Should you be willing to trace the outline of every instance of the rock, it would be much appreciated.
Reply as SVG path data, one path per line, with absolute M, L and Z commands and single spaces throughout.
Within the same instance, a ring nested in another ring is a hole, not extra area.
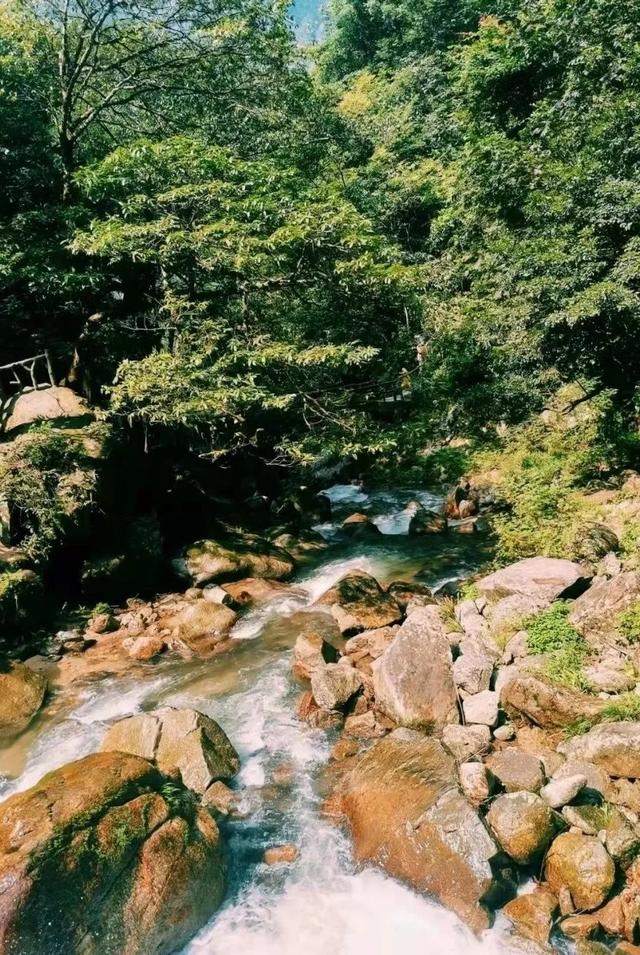
M 362 677 L 355 669 L 338 664 L 329 664 L 315 670 L 311 677 L 311 687 L 314 698 L 319 707 L 329 710 L 337 710 L 344 706 L 362 687 Z
M 201 803 L 203 807 L 207 809 L 214 818 L 228 817 L 232 812 L 237 802 L 237 798 L 238 794 L 221 781 L 216 781 L 207 788 L 202 797 Z
M 477 814 L 456 787 L 454 761 L 437 741 L 403 729 L 380 741 L 364 754 L 342 783 L 342 806 L 352 831 L 355 852 L 358 862 L 372 862 L 382 865 L 390 875 L 406 882 L 418 891 L 429 893 L 451 909 L 476 930 L 486 927 L 489 919 L 482 903 L 493 904 L 501 890 L 499 878 L 491 867 L 499 851 Z
M 573 554 L 578 560 L 583 561 L 592 566 L 596 564 L 609 553 L 615 553 L 619 548 L 620 544 L 617 536 L 613 530 L 604 524 L 596 522 L 588 522 L 579 527 L 576 533 L 572 547 Z
M 487 621 L 483 615 L 484 606 L 486 602 L 483 599 L 475 600 L 470 599 L 462 601 L 456 605 L 455 612 L 456 619 L 462 628 L 465 634 L 470 637 L 481 638 L 487 634 L 489 629 Z
M 200 794 L 204 793 L 212 782 L 231 779 L 240 769 L 240 761 L 238 755 L 224 732 L 215 721 L 198 711 L 186 708 L 180 709 L 166 707 L 157 710 L 152 714 L 130 717 L 115 724 L 108 732 L 102 744 L 102 751 L 117 751 L 144 755 L 149 759 L 154 759 L 161 771 L 173 776 L 178 770 L 185 786 Z
M 543 597 L 522 593 L 516 593 L 499 600 L 485 611 L 485 615 L 493 635 L 500 637 L 516 630 L 521 630 L 526 620 L 549 606 L 550 601 Z
M 575 940 L 580 939 L 588 939 L 594 936 L 599 929 L 599 922 L 596 915 L 581 914 L 569 916 L 563 919 L 560 924 L 560 928 L 564 935 Z
M 476 694 L 489 689 L 494 667 L 492 656 L 473 646 L 462 652 L 453 665 L 454 682 L 459 688 L 470 694 Z
M 584 674 L 593 691 L 616 694 L 632 690 L 636 683 L 635 677 L 625 670 L 623 662 L 620 667 L 615 668 L 610 665 L 600 664 L 584 668 Z
M 619 615 L 640 600 L 640 572 L 630 571 L 607 580 L 602 581 L 592 587 L 575 601 L 568 620 L 586 639 L 595 645 L 599 645 L 603 636 L 615 632 Z
M 588 733 L 573 738 L 559 745 L 558 750 L 571 760 L 583 760 L 593 763 L 612 776 L 633 779 L 640 778 L 640 722 L 623 722 L 619 723 L 603 723 L 592 728 Z
M 447 518 L 442 514 L 427 509 L 417 502 L 412 502 L 405 510 L 412 510 L 412 515 L 409 523 L 408 536 L 421 536 L 439 533 L 446 531 L 448 524 Z
M 88 628 L 92 633 L 99 634 L 107 633 L 115 631 L 119 629 L 119 623 L 116 617 L 110 613 L 102 613 L 93 616 L 88 623 Z
M 44 603 L 44 589 L 41 577 L 31 570 L 23 568 L 17 568 L 0 573 L 0 628 L 9 632 L 15 629 L 22 630 L 28 629 L 38 621 L 42 614 L 41 609 Z
M 159 655 L 167 648 L 164 639 L 157 635 L 142 635 L 136 638 L 123 641 L 123 645 L 131 659 L 141 662 L 146 662 L 150 661 Z
M 492 804 L 486 818 L 492 831 L 506 853 L 518 864 L 528 865 L 543 855 L 556 832 L 551 809 L 541 797 L 527 791 L 498 796 Z
M 516 731 L 514 725 L 511 723 L 506 723 L 501 726 L 496 727 L 493 731 L 493 735 L 495 739 L 501 742 L 508 742 L 514 739 L 516 735 Z
M 178 605 L 176 612 L 163 615 L 161 619 L 162 628 L 171 631 L 173 639 L 182 643 L 192 652 L 205 657 L 213 651 L 216 645 L 227 637 L 231 628 L 237 620 L 236 614 L 228 607 L 217 603 L 204 600 L 197 600 Z
M 287 864 L 291 864 L 297 860 L 299 853 L 298 849 L 293 843 L 267 849 L 264 854 L 264 861 L 268 866 Z
M 360 513 L 354 513 L 343 521 L 342 528 L 345 533 L 350 537 L 356 539 L 371 537 L 377 538 L 381 536 L 380 530 L 368 515 Z
M 171 800 L 164 793 L 164 777 L 144 759 L 116 753 L 101 753 L 87 757 L 46 775 L 34 788 L 9 798 L 0 807 L 0 934 L 3 951 L 31 955 L 42 955 L 46 939 L 53 939 L 52 950 L 71 955 L 147 955 L 151 952 L 164 953 L 181 949 L 223 901 L 225 881 L 219 834 L 214 821 L 179 786 Z
M 398 580 L 391 583 L 387 588 L 387 592 L 394 597 L 403 611 L 405 611 L 410 601 L 421 600 L 423 607 L 435 602 L 430 588 L 415 581 L 408 581 Z
M 506 904 L 502 911 L 522 936 L 544 945 L 548 942 L 553 922 L 553 919 L 558 907 L 557 900 L 551 891 L 539 885 L 534 891 L 518 896 Z
M 448 639 L 437 606 L 418 609 L 408 618 L 399 630 L 393 642 L 373 666 L 373 681 L 376 703 L 383 712 L 400 725 L 431 730 L 459 721 L 456 690 L 453 679 L 451 653 Z
M 344 720 L 344 716 L 341 712 L 324 709 L 318 706 L 310 690 L 302 695 L 299 702 L 297 714 L 298 719 L 317 729 L 330 730 L 342 727 Z
M 524 716 L 540 727 L 567 727 L 580 721 L 597 719 L 604 705 L 603 701 L 576 690 L 554 684 L 538 675 L 519 672 L 502 687 L 500 696 L 502 705 L 509 716 Z
M 232 599 L 229 593 L 218 584 L 209 584 L 200 591 L 202 598 L 214 603 L 223 604 L 227 606 L 232 603 Z
M 382 628 L 401 621 L 403 616 L 399 605 L 393 596 L 385 592 L 371 575 L 361 571 L 354 571 L 345 575 L 331 588 L 316 601 L 315 605 L 329 607 L 343 634 L 351 634 L 360 631 Z
M 0 739 L 8 739 L 22 732 L 30 723 L 42 706 L 47 688 L 47 679 L 42 673 L 36 672 L 21 663 L 16 662 L 4 665 L 0 671 Z
M 597 838 L 573 833 L 563 833 L 556 838 L 550 848 L 545 861 L 545 877 L 553 891 L 557 892 L 563 886 L 569 889 L 574 904 L 579 911 L 592 911 L 604 903 L 614 883 L 615 875 L 615 867 L 613 861 L 605 848 Z
M 189 578 L 197 586 L 201 587 L 209 583 L 219 583 L 246 578 L 263 578 L 279 580 L 287 577 L 293 572 L 294 566 L 293 560 L 287 552 L 274 546 L 264 539 L 254 535 L 247 535 L 242 537 L 230 538 L 223 541 L 204 540 L 191 545 L 174 565 L 177 571 Z
M 622 935 L 624 932 L 624 916 L 621 897 L 619 895 L 613 897 L 606 905 L 597 910 L 596 914 L 599 922 L 605 932 L 611 935 Z
M 295 588 L 280 581 L 261 578 L 246 578 L 241 580 L 224 584 L 221 589 L 228 596 L 230 605 L 236 610 L 262 604 L 279 597 L 296 596 L 303 597 L 307 594 L 300 588 Z
M 552 780 L 540 790 L 540 794 L 552 809 L 559 809 L 573 801 L 580 792 L 584 789 L 587 784 L 587 777 L 579 774 L 559 779 Z
M 586 780 L 586 786 L 584 792 L 585 797 L 594 796 L 609 799 L 611 794 L 612 786 L 611 781 L 607 773 L 589 761 L 569 759 L 553 773 L 553 780 L 559 780 L 578 775 L 584 776 Z
M 498 708 L 499 700 L 499 696 L 495 691 L 485 690 L 485 691 L 466 698 L 463 702 L 463 710 L 465 721 L 469 724 L 480 724 L 492 727 L 496 725 L 498 721 L 499 712 Z
M 488 727 L 482 725 L 466 726 L 455 724 L 449 724 L 443 728 L 442 741 L 455 758 L 457 762 L 462 763 L 471 758 L 484 755 L 489 751 L 491 744 L 491 733 Z
M 378 659 L 391 644 L 400 629 L 396 626 L 392 626 L 364 632 L 347 640 L 344 649 L 345 654 L 352 657 L 356 660 L 367 658 L 373 660 Z
M 289 625 L 296 628 L 298 635 L 295 642 L 293 654 L 294 659 L 293 670 L 295 676 L 303 680 L 310 680 L 313 674 L 317 669 L 321 669 L 328 663 L 335 662 L 339 656 L 337 647 L 343 642 L 338 626 L 331 616 L 322 612 L 308 613 L 300 612 L 289 617 Z
M 610 783 L 608 797 L 613 804 L 619 805 L 630 809 L 640 816 L 640 782 L 623 779 L 618 779 L 611 782 L 606 774 L 602 773 Z
M 513 564 L 475 582 L 481 594 L 489 600 L 494 602 L 514 594 L 519 594 L 544 600 L 550 603 L 560 598 L 573 597 L 585 590 L 588 585 L 588 575 L 579 564 L 566 560 L 542 557 L 532 557 Z
M 347 716 L 344 726 L 344 731 L 345 735 L 358 739 L 377 739 L 386 735 L 393 726 L 392 722 L 371 711 L 363 714 Z
M 459 767 L 459 778 L 462 791 L 471 804 L 477 808 L 486 802 L 491 796 L 495 788 L 495 781 L 491 773 L 482 763 L 474 762 L 466 762 Z
M 516 792 L 524 790 L 537 793 L 543 785 L 545 780 L 545 773 L 541 762 L 533 755 L 512 747 L 494 754 L 487 759 L 487 765 L 493 774 L 507 792 Z
M 3 431 L 7 433 L 21 427 L 40 421 L 62 418 L 76 419 L 93 418 L 93 414 L 83 399 L 70 389 L 65 387 L 51 387 L 22 393 L 13 401 L 9 415 L 4 425 Z

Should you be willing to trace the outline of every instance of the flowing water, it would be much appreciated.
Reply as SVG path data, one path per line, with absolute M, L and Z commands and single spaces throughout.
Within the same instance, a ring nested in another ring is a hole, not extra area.
M 230 860 L 230 884 L 225 905 L 184 951 L 183 955 L 368 955 L 495 955 L 509 951 L 500 928 L 494 928 L 478 941 L 452 914 L 373 868 L 356 869 L 346 835 L 323 818 L 319 807 L 330 783 L 328 759 L 333 737 L 296 720 L 296 702 L 301 689 L 290 676 L 293 633 L 286 616 L 310 603 L 349 569 L 364 568 L 383 582 L 411 578 L 436 586 L 470 573 L 485 557 L 481 535 L 449 534 L 421 540 L 407 538 L 408 518 L 403 508 L 416 493 L 368 494 L 348 485 L 329 491 L 337 522 L 318 528 L 332 544 L 315 568 L 305 570 L 295 582 L 305 596 L 286 597 L 249 613 L 235 627 L 235 650 L 212 661 L 163 663 L 137 671 L 135 677 L 105 679 L 52 702 L 25 736 L 0 755 L 1 798 L 30 786 L 49 770 L 96 750 L 108 726 L 116 719 L 163 704 L 190 705 L 211 715 L 223 726 L 243 758 L 237 785 L 243 788 L 247 817 L 224 825 Z M 338 531 L 342 517 L 355 509 L 369 511 L 384 535 L 372 541 L 346 541 Z M 268 867 L 261 862 L 265 848 L 291 842 L 300 848 L 298 859 L 293 865 Z M 429 495 L 419 495 L 429 507 L 442 503 Z

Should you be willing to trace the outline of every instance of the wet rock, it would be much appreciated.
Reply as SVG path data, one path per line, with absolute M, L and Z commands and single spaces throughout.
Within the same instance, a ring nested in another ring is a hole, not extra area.
M 224 893 L 225 877 L 217 827 L 207 813 L 196 807 L 188 793 L 175 787 L 177 798 L 168 799 L 164 794 L 165 778 L 149 763 L 135 756 L 100 752 L 50 773 L 30 790 L 7 799 L 0 807 L 0 935 L 4 952 L 40 955 L 55 925 L 55 950 L 70 955 L 143 955 L 179 950 L 220 905 Z
M 480 724 L 492 727 L 497 724 L 499 715 L 499 696 L 495 691 L 486 690 L 472 696 L 467 697 L 463 702 L 463 710 L 465 721 L 469 724 Z
M 229 607 L 204 600 L 177 603 L 174 611 L 168 608 L 165 614 L 163 606 L 159 605 L 161 615 L 159 625 L 163 630 L 170 631 L 172 640 L 181 644 L 196 655 L 205 657 L 215 650 L 216 645 L 226 638 L 237 617 Z
M 395 598 L 404 612 L 410 602 L 418 600 L 424 607 L 435 602 L 431 589 L 425 585 L 414 581 L 405 581 L 399 580 L 391 583 L 387 588 L 387 592 Z
M 540 794 L 552 809 L 559 809 L 574 800 L 587 784 L 587 777 L 580 774 L 569 776 L 564 778 L 552 780 L 540 790 Z
M 491 866 L 498 854 L 498 848 L 475 811 L 461 794 L 455 783 L 455 762 L 437 741 L 403 729 L 377 743 L 361 758 L 342 783 L 342 806 L 352 831 L 356 856 L 359 862 L 372 862 L 382 865 L 390 875 L 405 881 L 419 891 L 428 893 L 453 910 L 477 931 L 486 927 L 489 919 L 482 903 L 495 901 L 502 887 Z
M 391 645 L 375 663 L 373 669 L 373 683 L 377 706 L 399 725 L 427 729 L 441 728 L 448 723 L 458 722 L 457 696 L 453 677 L 451 652 L 447 635 L 437 607 L 418 608 L 403 624 Z
M 605 703 L 601 700 L 575 690 L 554 684 L 538 675 L 519 672 L 501 688 L 501 704 L 509 716 L 524 716 L 540 727 L 566 727 L 583 720 L 592 720 L 598 717 Z
M 277 598 L 289 597 L 304 597 L 307 593 L 300 588 L 295 588 L 279 581 L 262 578 L 247 578 L 225 584 L 220 588 L 228 597 L 229 604 L 236 610 L 262 604 Z
M 520 895 L 508 902 L 502 911 L 522 936 L 544 945 L 548 942 L 555 914 L 558 907 L 557 899 L 549 890 L 542 886 L 538 886 L 533 892 Z
M 362 677 L 355 669 L 339 664 L 329 664 L 315 670 L 311 677 L 311 687 L 314 698 L 319 707 L 329 710 L 336 710 L 342 708 L 362 688 Z
M 598 931 L 600 926 L 597 916 L 585 914 L 567 916 L 560 922 L 560 929 L 564 935 L 575 940 L 582 939 L 591 939 Z
M 301 613 L 294 615 L 298 622 L 299 633 L 294 646 L 294 654 L 293 671 L 295 676 L 303 680 L 310 680 L 313 674 L 317 669 L 321 669 L 328 663 L 335 662 L 339 656 L 336 646 L 342 639 L 337 624 L 328 614 L 320 613 Z
M 463 793 L 472 805 L 477 808 L 486 802 L 491 796 L 495 789 L 495 779 L 486 766 L 478 762 L 466 762 L 459 767 L 459 775 L 460 785 Z
M 317 600 L 315 606 L 327 606 L 335 618 L 343 634 L 351 634 L 361 631 L 382 628 L 401 621 L 403 614 L 398 603 L 392 595 L 385 592 L 371 575 L 361 571 L 354 571 L 345 575 L 331 588 Z
M 216 781 L 207 788 L 202 797 L 201 804 L 212 815 L 214 819 L 225 818 L 229 816 L 232 812 L 237 800 L 237 793 L 221 781 Z
M 491 742 L 491 733 L 488 727 L 481 725 L 467 726 L 455 724 L 449 724 L 443 728 L 442 741 L 458 762 L 462 763 L 471 758 L 484 755 L 490 750 Z
M 371 537 L 376 538 L 381 536 L 381 531 L 367 514 L 360 513 L 354 513 L 345 520 L 342 525 L 342 529 L 350 537 L 354 539 L 365 539 Z
M 36 672 L 23 664 L 17 662 L 6 664 L 0 671 L 0 739 L 8 739 L 22 732 L 30 723 L 42 706 L 47 688 L 47 679 L 42 673 Z
M 246 578 L 265 578 L 279 580 L 287 577 L 293 572 L 294 566 L 293 560 L 287 552 L 274 546 L 264 539 L 256 536 L 247 534 L 242 537 L 230 538 L 223 541 L 205 540 L 196 543 L 187 548 L 181 558 L 173 563 L 177 572 L 191 580 L 195 585 L 201 587 L 209 583 L 219 583 Z
M 494 602 L 514 594 L 521 594 L 550 602 L 565 597 L 573 597 L 585 590 L 588 585 L 588 576 L 579 564 L 566 560 L 542 557 L 535 557 L 519 561 L 477 581 L 476 585 L 481 594 L 489 600 Z
M 533 755 L 512 747 L 494 754 L 487 759 L 487 765 L 493 774 L 507 792 L 516 792 L 524 790 L 532 792 L 538 792 L 545 782 L 545 773 L 541 762 Z
M 297 860 L 299 853 L 298 848 L 293 844 L 287 844 L 281 846 L 273 847 L 266 850 L 264 854 L 264 861 L 268 866 L 287 864 L 291 864 Z
M 516 862 L 522 865 L 528 865 L 543 855 L 555 833 L 555 826 L 551 809 L 541 797 L 533 793 L 525 792 L 500 795 L 492 804 L 487 815 L 487 821 L 492 831 L 506 853 Z
M 155 760 L 160 770 L 170 775 L 180 774 L 184 785 L 200 794 L 204 793 L 213 781 L 231 779 L 240 769 L 239 757 L 225 733 L 215 721 L 198 711 L 186 708 L 180 709 L 165 707 L 157 710 L 152 714 L 138 715 L 118 722 L 109 730 L 102 744 L 102 750 L 106 752 L 114 751 L 138 754 L 145 754 L 146 758 Z
M 630 571 L 597 583 L 575 601 L 568 621 L 588 640 L 596 645 L 600 643 L 602 636 L 615 632 L 619 614 L 633 605 L 640 599 L 640 572 Z
M 427 509 L 417 502 L 411 502 L 406 509 L 407 511 L 411 510 L 412 514 L 409 525 L 408 536 L 421 536 L 440 533 L 446 531 L 448 524 L 447 518 L 442 514 Z
M 572 738 L 561 744 L 558 748 L 568 759 L 589 761 L 599 767 L 612 776 L 633 779 L 640 778 L 640 722 L 624 722 L 620 723 L 605 723 L 595 726 L 586 734 Z
M 615 877 L 615 867 L 613 861 L 605 848 L 597 838 L 574 833 L 563 833 L 556 838 L 550 848 L 545 861 L 545 877 L 553 891 L 558 892 L 561 887 L 568 888 L 575 907 L 581 911 L 592 911 L 603 904 L 612 888 Z

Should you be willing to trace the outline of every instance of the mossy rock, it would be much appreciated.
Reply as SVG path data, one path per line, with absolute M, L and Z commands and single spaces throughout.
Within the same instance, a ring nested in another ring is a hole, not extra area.
M 29 626 L 42 615 L 43 607 L 43 587 L 41 579 L 33 570 L 25 569 L 18 569 L 0 573 L 0 627 L 9 631 L 13 629 L 21 630 Z

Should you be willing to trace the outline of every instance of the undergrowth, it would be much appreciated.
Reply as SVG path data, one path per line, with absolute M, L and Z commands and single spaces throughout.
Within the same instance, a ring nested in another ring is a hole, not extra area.
M 584 666 L 589 654 L 588 645 L 568 620 L 570 605 L 559 600 L 548 609 L 537 614 L 525 622 L 528 649 L 531 654 L 537 656 L 544 656 L 543 672 L 553 682 L 585 691 L 591 689 L 584 673 Z

